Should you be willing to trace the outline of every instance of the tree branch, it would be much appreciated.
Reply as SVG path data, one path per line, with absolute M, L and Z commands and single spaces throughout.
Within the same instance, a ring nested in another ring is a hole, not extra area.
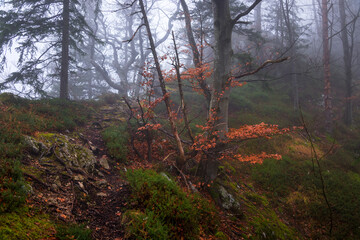
M 232 25 L 234 25 L 238 22 L 240 18 L 245 16 L 249 14 L 262 0 L 255 0 L 255 1 L 247 10 L 242 13 L 238 14 L 232 21 Z

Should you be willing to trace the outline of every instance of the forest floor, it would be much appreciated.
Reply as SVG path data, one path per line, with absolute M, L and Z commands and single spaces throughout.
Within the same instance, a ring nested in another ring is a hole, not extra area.
M 118 127 L 126 125 L 126 106 L 122 103 L 70 103 L 64 105 L 55 101 L 33 101 L 16 98 L 10 95 L 0 95 L 0 124 L 5 127 L 0 128 L 0 164 L 7 171 L 0 171 L 0 191 L 1 197 L 5 196 L 7 188 L 14 192 L 14 197 L 0 204 L 0 239 L 95 239 L 114 240 L 125 239 L 130 236 L 129 227 L 143 227 L 144 234 L 150 234 L 152 225 L 145 226 L 146 222 L 152 220 L 145 215 L 149 210 L 134 200 L 134 189 L 127 173 L 134 169 L 152 169 L 158 172 L 156 180 L 170 178 L 173 185 L 178 185 L 176 192 L 186 198 L 195 192 L 203 199 L 217 207 L 206 210 L 208 214 L 214 213 L 218 219 L 217 227 L 211 232 L 206 232 L 207 225 L 198 219 L 199 239 L 354 239 L 360 235 L 358 224 L 360 217 L 360 166 L 357 153 L 358 142 L 341 140 L 334 141 L 327 136 L 314 135 L 315 150 L 320 157 L 323 179 L 326 185 L 326 194 L 333 214 L 332 225 L 330 225 L 329 210 L 323 195 L 319 169 L 313 156 L 313 151 L 308 140 L 301 131 L 273 137 L 269 139 L 253 139 L 236 144 L 239 154 L 255 154 L 263 151 L 282 154 L 282 160 L 267 159 L 261 164 L 252 164 L 240 162 L 236 160 L 225 160 L 220 163 L 218 176 L 215 181 L 204 185 L 196 175 L 196 161 L 182 174 L 172 166 L 175 160 L 170 153 L 175 151 L 161 134 L 154 149 L 154 160 L 151 164 L 144 160 L 136 160 L 134 153 L 128 152 L 125 158 L 115 158 L 104 135 L 109 129 L 117 148 L 129 150 L 129 146 L 120 142 L 129 137 L 125 130 L 117 131 Z M 21 156 L 21 169 L 26 181 L 19 181 L 13 186 L 10 182 L 16 178 L 16 164 L 10 165 L 5 159 L 15 162 Z M 25 205 L 16 205 L 16 194 L 25 188 L 29 189 Z M 129 226 L 126 217 L 129 212 L 136 214 Z M 346 138 L 356 139 L 356 132 L 348 132 Z M 136 226 L 136 217 L 141 217 L 144 224 Z M 13 209 L 1 212 L 8 202 Z M 20 143 L 24 138 L 32 141 L 25 146 Z M 169 207 L 165 200 L 164 211 Z M 194 206 L 199 206 L 194 202 L 190 202 Z

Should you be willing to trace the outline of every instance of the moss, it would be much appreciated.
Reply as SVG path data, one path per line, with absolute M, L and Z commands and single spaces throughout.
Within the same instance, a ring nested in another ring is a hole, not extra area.
M 55 146 L 54 151 L 59 158 L 65 159 L 67 163 L 71 166 L 80 167 L 90 171 L 97 160 L 95 158 L 90 150 L 79 145 L 71 143 L 71 138 L 61 134 L 47 133 L 40 133 L 36 135 L 36 140 L 45 144 L 47 148 Z M 52 160 L 47 158 L 43 158 L 42 161 Z
M 218 225 L 218 221 L 214 206 L 206 200 L 197 195 L 191 195 L 184 192 L 181 189 L 175 182 L 162 175 L 150 170 L 136 170 L 127 172 L 127 176 L 133 192 L 132 205 L 135 206 L 136 214 L 130 214 L 130 217 L 134 223 L 129 225 L 129 231 L 134 232 L 134 226 L 138 224 L 139 218 L 147 219 L 150 225 L 138 236 L 132 235 L 133 238 L 143 238 L 145 233 L 148 234 L 153 231 L 159 231 L 161 237 L 165 230 L 168 229 L 168 234 L 170 239 L 198 239 L 201 229 L 206 233 L 215 233 Z M 162 239 L 158 237 L 153 239 Z M 157 226 L 154 230 L 153 226 Z M 156 225 L 151 225 L 151 223 Z
M 81 225 L 71 224 L 69 225 L 61 225 L 57 226 L 56 231 L 57 231 L 56 236 L 59 240 L 67 240 L 71 239 L 82 240 L 90 240 L 92 239 L 91 234 L 93 232 L 84 225 Z
M 15 240 L 19 239 L 23 240 L 40 239 L 45 239 L 49 238 L 53 236 L 55 232 L 55 226 L 49 219 L 48 215 L 38 213 L 30 210 L 26 208 L 21 208 L 14 211 L 16 212 L 0 214 L 0 239 Z
M 258 215 L 252 216 L 249 220 L 250 225 L 254 228 L 254 235 L 250 237 L 250 239 L 279 240 L 285 240 L 298 239 L 296 232 L 292 229 L 287 226 L 281 221 L 273 210 L 268 209 L 262 210 Z

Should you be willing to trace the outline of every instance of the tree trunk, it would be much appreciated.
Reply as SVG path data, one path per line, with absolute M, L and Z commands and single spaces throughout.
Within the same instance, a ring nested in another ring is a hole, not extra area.
M 188 39 L 193 55 L 193 63 L 196 68 L 197 68 L 201 67 L 202 63 L 201 56 L 197 47 L 197 45 L 194 37 L 192 28 L 191 23 L 191 19 L 188 7 L 185 1 L 186 0 L 180 0 L 184 13 L 187 35 Z M 203 76 L 198 76 L 198 79 L 199 85 L 202 90 L 207 102 L 208 106 L 210 105 L 211 98 L 211 94 L 210 90 L 207 85 L 205 80 L 201 77 Z
M 69 98 L 68 87 L 68 82 L 69 60 L 69 37 L 70 39 L 69 20 L 70 5 L 69 1 L 71 0 L 63 0 L 63 10 L 62 15 L 63 19 L 62 30 L 62 52 L 61 63 L 60 84 L 60 99 L 67 99 Z
M 345 0 L 339 0 L 340 24 L 341 22 L 341 37 L 343 48 L 345 71 L 345 81 L 346 91 L 345 100 L 346 98 L 345 110 L 344 121 L 346 125 L 350 126 L 352 123 L 352 98 L 351 100 L 352 94 L 352 58 L 350 50 L 348 35 L 348 31 L 346 23 L 345 3 Z
M 228 129 L 228 110 L 230 93 L 229 80 L 231 76 L 231 62 L 233 53 L 232 46 L 232 34 L 233 26 L 230 14 L 229 0 L 212 0 L 214 19 L 214 31 L 215 43 L 214 50 L 215 52 L 213 80 L 213 88 L 209 114 L 210 119 L 213 121 L 213 130 L 219 132 L 219 138 L 224 139 Z
M 296 48 L 295 31 L 290 14 L 290 9 L 295 6 L 293 5 L 290 6 L 289 0 L 285 0 L 284 4 L 284 0 L 280 0 L 280 5 L 286 28 L 288 36 L 288 42 L 287 46 L 290 50 L 291 61 L 290 62 L 290 69 L 291 79 L 292 89 L 293 107 L 296 112 L 299 108 L 299 98 L 298 81 L 297 76 L 295 73 L 296 64 L 295 60 L 296 56 Z
M 261 32 L 262 30 L 262 7 L 260 2 L 255 9 L 255 29 L 257 32 Z
M 323 55 L 324 77 L 324 101 L 325 109 L 324 113 L 325 117 L 325 127 L 327 132 L 330 133 L 332 132 L 333 123 L 332 122 L 332 111 L 331 92 L 331 88 L 330 75 L 331 77 L 330 68 L 330 57 L 328 27 L 328 11 L 327 0 L 322 0 L 322 29 L 323 51 Z
M 171 106 L 168 94 L 166 89 L 165 82 L 161 68 L 158 58 L 154 41 L 152 35 L 148 19 L 146 13 L 144 5 L 143 0 L 139 0 L 139 1 L 144 22 L 147 32 L 150 45 L 151 49 L 154 59 L 157 73 L 158 73 L 159 80 L 162 93 L 166 107 L 172 132 L 175 138 L 177 145 L 178 150 L 180 155 L 177 161 L 177 166 L 181 169 L 184 165 L 186 161 L 184 150 L 181 141 L 180 137 L 178 133 L 177 129 L 173 115 L 174 114 L 172 110 L 171 111 Z

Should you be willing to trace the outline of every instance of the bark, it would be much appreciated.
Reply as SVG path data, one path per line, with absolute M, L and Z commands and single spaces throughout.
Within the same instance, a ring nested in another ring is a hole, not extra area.
M 345 79 L 346 93 L 345 97 L 346 101 L 345 106 L 345 110 L 344 121 L 346 125 L 350 126 L 352 123 L 352 58 L 351 54 L 349 41 L 348 36 L 348 29 L 346 24 L 345 1 L 346 0 L 339 0 L 340 24 L 341 22 L 341 37 L 343 48 L 345 71 Z
M 215 54 L 213 80 L 213 87 L 209 113 L 210 120 L 213 121 L 213 130 L 219 133 L 218 135 L 220 140 L 224 139 L 227 131 L 228 131 L 228 112 L 230 92 L 231 62 L 233 54 L 232 45 L 232 33 L 234 26 L 238 23 L 239 19 L 250 13 L 262 0 L 258 0 L 254 1 L 253 4 L 244 11 L 232 19 L 230 13 L 230 4 L 229 0 L 212 0 L 214 24 L 214 32 L 215 44 L 214 48 Z
M 184 165 L 186 161 L 185 156 L 184 150 L 181 141 L 180 136 L 179 136 L 171 108 L 170 100 L 166 89 L 165 82 L 162 72 L 160 64 L 158 60 L 158 58 L 155 45 L 147 16 L 144 5 L 143 0 L 139 0 L 139 2 L 144 22 L 146 28 L 151 49 L 153 55 L 158 76 L 162 93 L 164 97 L 164 100 L 169 119 L 170 126 L 176 141 L 177 147 L 180 155 L 177 161 L 177 166 L 181 169 Z
M 196 68 L 197 68 L 201 67 L 202 63 L 202 61 L 200 53 L 197 47 L 197 45 L 194 37 L 191 23 L 191 19 L 188 7 L 185 0 L 180 0 L 184 13 L 186 28 L 187 35 L 188 39 L 193 55 L 193 63 Z M 201 75 L 198 78 L 199 87 L 200 86 L 207 101 L 208 106 L 210 105 L 211 97 L 211 92 L 206 83 L 203 79 Z
M 61 63 L 60 84 L 60 99 L 67 99 L 69 98 L 68 87 L 68 80 L 69 74 L 68 76 L 69 66 L 69 44 L 70 38 L 69 21 L 70 15 L 69 17 L 70 8 L 69 4 L 70 6 L 69 0 L 63 0 L 63 10 L 62 15 L 63 19 L 62 30 L 62 50 Z
M 324 101 L 325 109 L 324 113 L 325 117 L 325 127 L 327 132 L 331 134 L 333 126 L 332 119 L 332 112 L 331 89 L 331 84 L 330 79 L 331 75 L 330 70 L 330 52 L 329 48 L 328 17 L 328 11 L 327 0 L 322 0 L 322 29 L 323 51 L 323 55 L 324 77 Z
M 214 27 L 215 47 L 214 46 L 215 54 L 213 81 L 213 88 L 209 114 L 210 118 L 213 122 L 214 131 L 219 131 L 219 138 L 223 140 L 228 129 L 228 109 L 230 93 L 230 88 L 228 87 L 228 83 L 231 76 L 231 62 L 233 54 L 232 45 L 232 33 L 233 27 L 232 20 L 230 15 L 229 0 L 213 0 Z

